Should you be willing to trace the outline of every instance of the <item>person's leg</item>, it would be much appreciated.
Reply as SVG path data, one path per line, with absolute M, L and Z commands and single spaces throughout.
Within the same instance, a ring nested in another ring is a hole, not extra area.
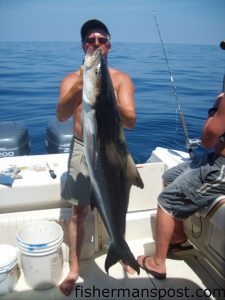
M 62 293 L 66 295 L 69 295 L 72 291 L 77 280 L 79 276 L 79 259 L 84 238 L 85 223 L 88 212 L 88 206 L 73 206 L 72 216 L 69 225 L 69 256 L 70 270 L 68 275 L 67 276 L 60 285 L 59 287 Z
M 166 171 L 163 175 L 163 188 L 165 188 L 171 183 L 181 174 L 187 169 L 188 169 L 191 162 L 192 161 L 187 161 Z M 183 221 L 181 220 L 175 220 L 175 223 L 174 232 L 170 242 L 172 246 L 173 245 L 176 244 L 180 244 L 186 241 L 187 239 L 187 237 L 184 231 L 183 225 Z
M 59 287 L 63 294 L 68 295 L 73 291 L 74 285 L 77 280 L 79 276 L 79 260 L 82 244 L 83 244 L 85 223 L 88 212 L 90 200 L 90 179 L 86 162 L 84 155 L 84 146 L 82 141 L 73 138 L 71 145 L 71 149 L 69 158 L 68 163 L 68 170 L 67 179 L 64 187 L 62 193 L 62 199 L 69 200 L 72 204 L 72 216 L 69 225 L 68 233 L 69 235 L 69 256 L 70 270 L 67 276 L 59 286 Z
M 146 256 L 142 255 L 137 258 L 138 264 L 151 274 L 159 278 L 165 276 L 166 272 L 166 259 L 169 246 L 172 236 L 173 236 L 176 220 L 171 216 L 159 207 L 158 207 L 157 211 L 156 222 L 156 251 L 154 257 Z
M 189 167 L 182 172 L 172 181 L 164 180 L 170 184 L 161 192 L 158 198 L 159 206 L 163 208 L 158 208 L 157 214 L 156 235 L 156 252 L 153 257 L 139 256 L 138 261 L 139 265 L 154 276 L 160 278 L 165 278 L 166 262 L 166 256 L 176 227 L 176 235 L 179 236 L 183 234 L 183 223 L 181 226 L 181 221 L 175 221 L 178 220 L 185 220 L 201 208 L 209 205 L 214 201 L 215 193 L 221 194 L 225 190 L 223 178 L 222 174 L 224 170 L 224 158 L 214 153 L 194 157 Z M 215 187 L 215 182 L 217 183 Z
M 175 220 L 175 223 L 174 232 L 170 242 L 171 245 L 180 244 L 186 241 L 187 239 L 187 237 L 184 231 L 183 222 L 182 220 Z M 165 188 L 168 184 L 163 180 L 163 187 Z
M 171 248 L 173 248 L 173 246 L 181 244 L 187 241 L 187 237 L 184 231 L 183 221 L 181 220 L 175 220 L 174 228 L 174 232 L 172 237 L 170 243 Z M 163 186 L 164 188 L 169 185 L 168 184 L 164 178 L 163 182 Z M 175 179 L 177 176 L 174 178 Z
M 184 231 L 183 222 L 182 220 L 175 220 L 175 224 L 174 233 L 171 240 L 170 244 L 172 245 L 173 244 L 180 244 L 186 241 L 187 239 L 187 237 Z

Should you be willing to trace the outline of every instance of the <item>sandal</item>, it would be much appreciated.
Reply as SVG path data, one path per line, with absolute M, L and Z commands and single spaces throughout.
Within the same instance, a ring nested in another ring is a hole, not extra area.
M 150 269 L 146 267 L 146 259 L 151 256 L 143 256 L 143 259 L 141 264 L 139 264 L 140 267 L 149 274 L 150 274 L 156 278 L 162 280 L 166 279 L 166 273 L 160 273 L 156 271 L 150 270 Z

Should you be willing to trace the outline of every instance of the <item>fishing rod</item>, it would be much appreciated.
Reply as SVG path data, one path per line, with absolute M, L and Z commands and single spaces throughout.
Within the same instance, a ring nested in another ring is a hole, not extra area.
M 156 17 L 155 11 L 153 11 L 153 14 L 156 26 L 160 40 L 164 55 L 168 69 L 169 73 L 170 80 L 172 84 L 173 90 L 174 95 L 176 100 L 177 106 L 177 110 L 179 114 L 180 119 L 184 133 L 185 137 L 185 147 L 186 147 L 191 157 L 193 149 L 194 148 L 201 144 L 201 140 L 197 138 L 191 139 L 190 140 L 188 130 L 187 128 L 183 113 L 181 109 L 179 98 L 176 91 L 176 85 L 175 85 L 172 73 L 172 70 L 169 63 L 164 45 L 159 28 L 159 26 Z

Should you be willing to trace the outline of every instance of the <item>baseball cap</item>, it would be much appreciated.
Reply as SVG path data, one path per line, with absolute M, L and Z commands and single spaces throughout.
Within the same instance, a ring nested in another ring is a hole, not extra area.
M 96 19 L 91 19 L 84 23 L 82 27 L 81 28 L 81 38 L 83 41 L 85 37 L 88 32 L 89 31 L 94 28 L 102 29 L 110 38 L 110 34 L 108 30 L 108 29 L 104 23 Z

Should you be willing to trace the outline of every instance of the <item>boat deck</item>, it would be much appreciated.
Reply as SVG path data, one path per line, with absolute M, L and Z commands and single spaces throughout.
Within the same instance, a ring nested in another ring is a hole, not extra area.
M 214 214 L 210 220 L 200 216 L 190 221 L 191 225 L 188 237 L 199 250 L 195 249 L 178 253 L 174 257 L 167 260 L 167 279 L 162 281 L 154 278 L 142 270 L 139 276 L 127 274 L 119 262 L 110 268 L 109 275 L 105 272 L 104 266 L 107 250 L 103 251 L 108 241 L 98 217 L 93 217 L 90 213 L 90 219 L 86 222 L 88 237 L 84 244 L 82 253 L 91 258 L 81 260 L 80 276 L 70 296 L 63 296 L 58 287 L 45 290 L 33 290 L 25 282 L 22 269 L 20 271 L 20 276 L 13 292 L 0 297 L 1 300 L 41 300 L 46 299 L 51 300 L 76 299 L 80 300 L 91 299 L 157 299 L 161 300 L 178 299 L 220 300 L 225 299 L 224 247 L 225 243 L 224 234 L 224 206 L 221 206 Z M 41 219 L 54 220 L 62 225 L 66 239 L 66 225 L 71 215 L 71 208 L 64 207 L 60 194 L 66 168 L 67 156 L 62 154 L 36 157 L 34 156 L 2 160 L 6 166 L 13 163 L 22 169 L 21 174 L 23 178 L 14 182 L 12 188 L 0 186 L 0 198 L 5 200 L 0 202 L 0 229 L 1 243 L 16 246 L 16 233 L 19 227 L 28 222 Z M 172 155 L 172 159 L 165 165 L 164 160 L 168 161 L 168 151 L 162 151 L 162 159 L 155 155 L 152 162 L 137 166 L 145 184 L 143 191 L 133 186 L 131 190 L 126 227 L 126 239 L 135 257 L 142 254 L 153 255 L 154 251 L 155 217 L 158 195 L 162 188 L 161 176 L 166 166 L 170 167 L 178 163 L 175 159 L 180 159 L 179 155 Z M 35 171 L 34 166 L 45 166 L 47 161 L 53 167 L 58 176 L 54 181 L 50 176 L 46 167 L 40 172 Z M 66 277 L 69 270 L 66 254 L 62 278 Z M 211 263 L 206 259 L 210 258 Z
M 93 258 L 81 261 L 81 269 L 79 278 L 73 292 L 67 297 L 62 295 L 58 287 L 45 290 L 34 290 L 26 285 L 22 271 L 18 282 L 13 292 L 1 297 L 1 300 L 27 299 L 31 300 L 48 299 L 61 300 L 66 299 L 70 300 L 75 299 L 153 299 L 203 299 L 224 299 L 224 290 L 218 284 L 217 279 L 211 277 L 209 267 L 205 267 L 196 249 L 174 254 L 174 258 L 167 259 L 167 280 L 158 280 L 149 275 L 142 269 L 139 275 L 131 275 L 125 272 L 122 266 L 118 263 L 110 268 L 109 275 L 105 272 L 104 267 L 106 253 L 99 253 Z M 149 255 L 154 249 L 154 243 L 148 240 L 140 240 L 138 241 L 129 241 L 129 244 L 135 256 L 143 254 Z M 64 263 L 63 278 L 67 275 L 68 270 L 68 263 Z M 212 293 L 216 293 L 214 298 Z

